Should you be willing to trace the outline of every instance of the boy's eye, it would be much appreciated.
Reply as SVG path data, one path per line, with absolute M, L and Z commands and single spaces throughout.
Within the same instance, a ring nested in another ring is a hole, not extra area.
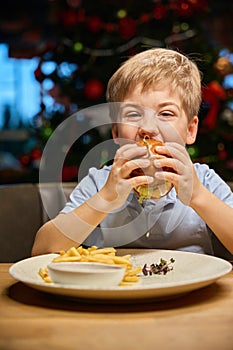
M 140 113 L 136 112 L 130 112 L 132 113 L 128 113 L 127 116 L 130 117 L 136 117 L 140 116 Z
M 125 113 L 123 116 L 124 118 L 129 119 L 137 119 L 143 116 L 142 115 L 142 114 L 138 112 L 127 112 L 129 113 Z
M 175 116 L 174 115 L 174 113 L 165 111 L 160 113 L 159 112 L 158 116 L 163 118 L 167 118 Z

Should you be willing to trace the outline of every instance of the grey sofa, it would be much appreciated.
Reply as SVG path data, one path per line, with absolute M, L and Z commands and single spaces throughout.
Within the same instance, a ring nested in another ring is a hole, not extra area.
M 42 224 L 46 222 L 49 218 L 42 202 L 40 193 L 43 191 L 43 198 L 46 198 L 47 203 L 51 202 L 52 212 L 50 214 L 50 218 L 55 216 L 63 207 L 72 190 L 76 185 L 76 183 L 65 183 L 61 184 L 53 183 L 49 183 L 40 185 L 40 189 L 38 184 L 24 184 L 4 185 L 0 186 L 0 262 L 15 262 L 30 256 L 32 247 L 36 232 Z
M 40 195 L 43 192 L 43 198 L 46 198 L 46 203 L 49 203 L 53 213 L 50 212 L 50 218 L 54 217 L 63 207 L 72 190 L 76 185 L 76 183 L 64 183 L 62 184 L 52 183 L 40 185 L 36 184 L 19 184 L 0 186 L 0 262 L 15 262 L 25 258 L 30 257 L 32 245 L 33 245 L 35 235 L 40 226 L 49 219 Z M 218 244 L 217 239 L 214 237 L 213 245 Z M 222 256 L 226 255 L 224 246 L 222 250 Z M 233 183 L 229 183 L 229 184 L 233 190 Z M 232 255 L 229 255 L 229 259 L 232 259 Z

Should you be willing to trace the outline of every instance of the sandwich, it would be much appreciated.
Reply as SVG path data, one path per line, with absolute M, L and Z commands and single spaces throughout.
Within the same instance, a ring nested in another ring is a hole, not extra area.
M 156 147 L 164 144 L 160 141 L 150 138 L 147 136 L 142 140 L 137 143 L 138 146 L 146 146 L 148 151 L 148 157 L 151 161 L 150 167 L 144 168 L 139 168 L 135 169 L 131 172 L 130 177 L 140 176 L 142 175 L 146 175 L 154 177 L 155 171 L 172 171 L 172 169 L 167 167 L 160 168 L 156 168 L 153 163 L 154 160 L 163 158 L 166 156 L 161 155 L 156 152 Z M 134 192 L 139 196 L 139 200 L 142 201 L 142 199 L 158 199 L 167 194 L 173 187 L 172 183 L 162 179 L 157 179 L 155 178 L 153 182 L 149 184 L 138 185 L 134 188 Z

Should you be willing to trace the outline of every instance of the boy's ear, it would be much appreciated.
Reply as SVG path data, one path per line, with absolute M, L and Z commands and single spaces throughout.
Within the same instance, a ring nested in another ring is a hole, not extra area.
M 197 116 L 194 116 L 191 122 L 189 122 L 187 129 L 187 135 L 186 144 L 193 144 L 195 142 L 198 129 L 198 124 L 199 120 Z
M 115 144 L 119 144 L 118 139 L 118 128 L 116 123 L 112 124 L 112 136 Z

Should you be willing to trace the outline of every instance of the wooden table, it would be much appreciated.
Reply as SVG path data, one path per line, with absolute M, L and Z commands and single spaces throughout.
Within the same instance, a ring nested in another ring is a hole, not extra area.
M 215 283 L 209 286 L 173 300 L 143 304 L 111 305 L 91 304 L 60 298 L 32 289 L 20 282 L 16 282 L 7 272 L 11 264 L 0 264 L 0 350 L 62 350 L 78 349 L 89 350 L 95 349 L 108 350 L 116 349 L 123 350 L 171 350 L 197 350 L 233 350 L 233 271 Z

